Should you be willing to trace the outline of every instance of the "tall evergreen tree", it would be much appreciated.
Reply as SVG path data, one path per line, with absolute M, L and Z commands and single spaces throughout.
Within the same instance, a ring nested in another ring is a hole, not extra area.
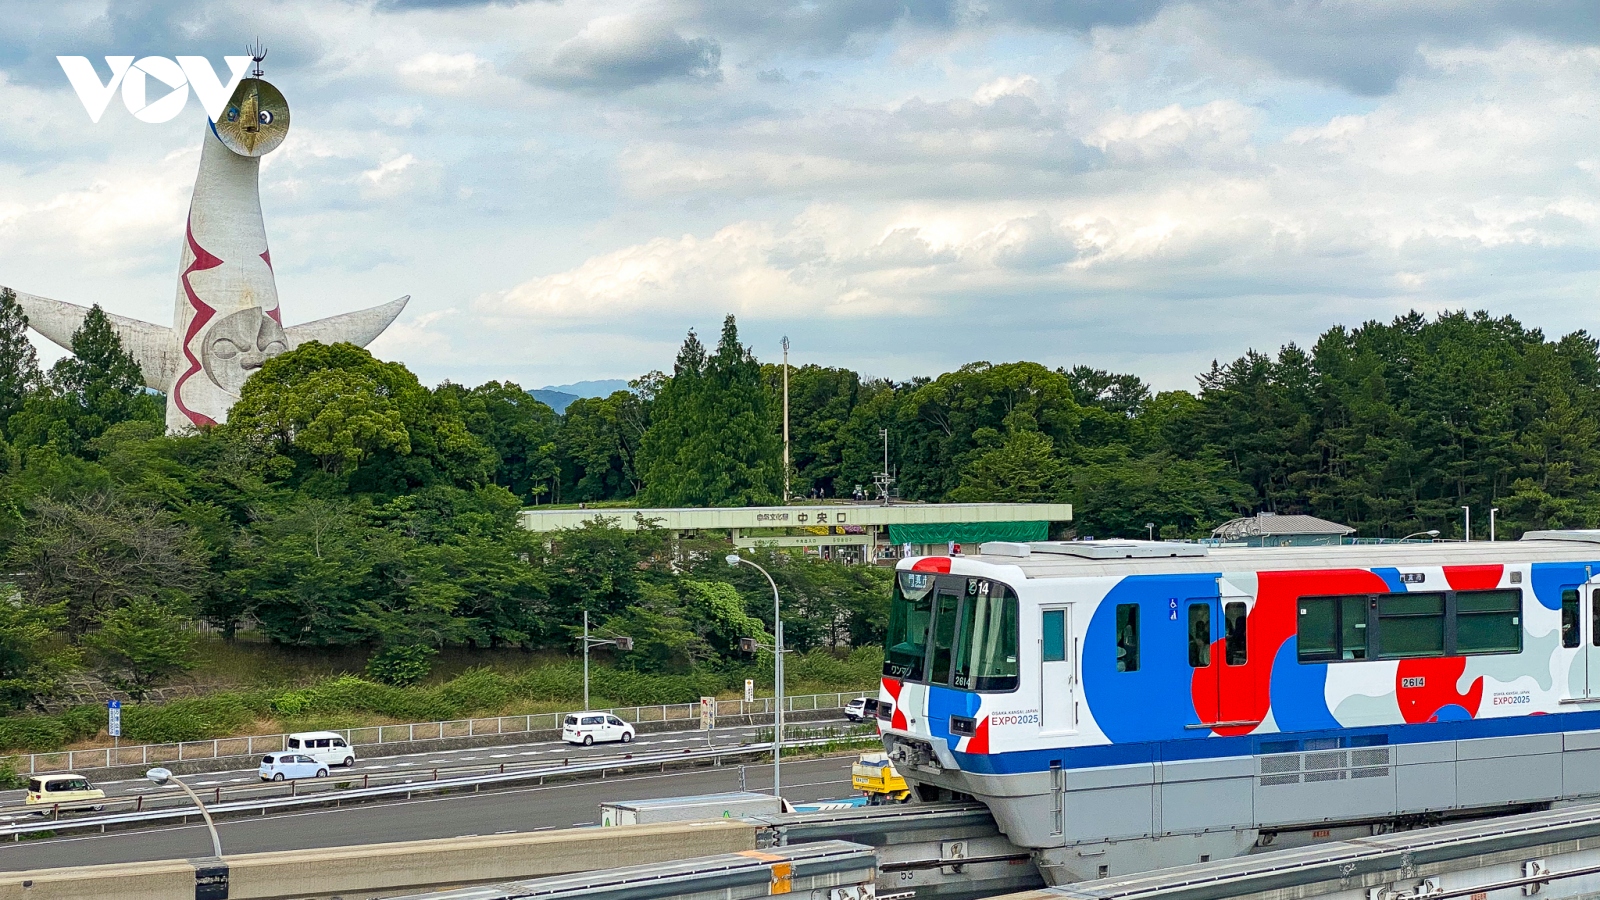
M 0 429 L 4 429 L 13 415 L 20 411 L 27 397 L 40 387 L 41 378 L 36 352 L 26 334 L 28 319 L 17 302 L 15 292 L 9 288 L 0 288 Z
M 18 443 L 35 446 L 49 443 L 66 452 L 93 457 L 91 443 L 113 425 L 130 420 L 161 421 L 162 413 L 159 401 L 146 392 L 141 368 L 123 346 L 104 311 L 95 304 L 71 340 L 71 355 L 56 362 L 51 368 L 45 390 L 34 393 L 24 403 L 24 409 L 11 420 L 11 431 Z
M 697 505 L 751 505 L 772 502 L 778 492 L 780 443 L 770 397 L 763 383 L 760 366 L 748 348 L 739 343 L 734 316 L 728 315 L 715 353 L 709 356 L 692 330 L 680 351 L 672 378 L 663 384 L 652 405 L 650 427 L 645 435 L 639 458 L 646 502 L 660 506 Z

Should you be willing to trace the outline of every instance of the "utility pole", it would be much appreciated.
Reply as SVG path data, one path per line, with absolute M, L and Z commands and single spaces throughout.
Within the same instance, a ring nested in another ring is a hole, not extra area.
M 888 429 L 882 428 L 879 433 L 883 441 L 883 471 L 874 477 L 873 481 L 880 493 L 881 498 L 884 505 L 890 505 L 890 486 L 894 480 L 889 469 L 888 440 Z
M 790 499 L 790 438 L 789 415 L 789 366 L 787 360 L 790 342 L 786 334 L 781 341 L 783 353 L 783 501 L 786 505 Z

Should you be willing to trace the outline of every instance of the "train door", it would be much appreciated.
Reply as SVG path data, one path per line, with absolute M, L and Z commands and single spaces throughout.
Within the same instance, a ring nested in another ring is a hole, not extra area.
M 1190 598 L 1185 610 L 1187 661 L 1194 674 L 1192 693 L 1199 722 L 1197 727 L 1223 727 L 1251 729 L 1258 724 L 1255 699 L 1255 683 L 1247 667 L 1249 652 L 1249 602 L 1239 597 Z
M 1562 586 L 1561 595 L 1561 639 L 1563 649 L 1569 651 L 1574 661 L 1570 667 L 1567 690 L 1568 698 L 1575 700 L 1600 700 L 1600 588 L 1592 579 L 1583 583 Z
M 1076 728 L 1076 707 L 1075 642 L 1073 637 L 1070 606 L 1041 608 L 1041 636 L 1039 641 L 1041 665 L 1040 692 L 1040 724 L 1042 732 L 1051 733 L 1071 732 Z
M 1062 733 L 1077 729 L 1077 670 L 1074 658 L 1076 648 L 1072 639 L 1072 607 L 1044 607 L 1038 614 L 1038 721 L 1038 729 L 1048 733 Z

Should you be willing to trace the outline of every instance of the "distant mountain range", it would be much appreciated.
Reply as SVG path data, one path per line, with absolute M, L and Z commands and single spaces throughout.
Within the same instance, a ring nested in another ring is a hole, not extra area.
M 580 398 L 606 397 L 618 390 L 626 390 L 628 386 L 627 380 L 617 379 L 582 381 L 571 384 L 551 386 L 528 391 L 533 397 L 550 406 L 557 414 L 562 414 L 570 403 Z

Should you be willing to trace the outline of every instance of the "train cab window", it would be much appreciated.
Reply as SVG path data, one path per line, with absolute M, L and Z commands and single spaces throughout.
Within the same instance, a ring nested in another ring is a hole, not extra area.
M 1445 593 L 1397 593 L 1377 596 L 1377 658 L 1392 659 L 1439 656 L 1445 655 Z
M 953 652 L 958 621 L 957 615 L 960 598 L 956 593 L 940 590 L 937 595 L 931 651 L 927 679 L 930 684 L 949 684 Z
M 1188 608 L 1188 663 L 1193 668 L 1209 667 L 1211 660 L 1211 611 L 1208 603 L 1191 603 Z
M 1577 589 L 1564 589 L 1561 594 L 1561 631 L 1562 647 L 1567 648 L 1575 648 L 1580 646 L 1580 617 L 1579 602 L 1580 596 Z
M 1115 665 L 1118 672 L 1138 672 L 1140 661 L 1139 626 L 1139 604 L 1118 604 L 1115 609 L 1116 647 Z
M 1302 597 L 1298 603 L 1297 651 L 1299 662 L 1318 662 L 1359 660 L 1367 658 L 1367 619 L 1368 597 L 1363 595 L 1323 597 Z
M 1247 658 L 1247 625 L 1248 619 L 1246 603 L 1240 602 L 1231 602 L 1224 605 L 1225 646 L 1224 650 L 1225 664 L 1231 666 L 1245 665 Z
M 1041 616 L 1042 633 L 1041 640 L 1042 660 L 1046 662 L 1057 662 L 1066 660 L 1065 614 L 1064 610 L 1044 610 Z
M 961 627 L 958 634 L 955 666 L 952 685 L 959 689 L 981 691 L 1011 691 L 1017 689 L 1019 671 L 1017 657 L 1018 605 L 1016 595 L 1003 585 L 984 580 L 975 595 L 969 595 L 963 607 Z
M 921 680 L 924 676 L 927 635 L 932 613 L 935 578 L 932 574 L 916 572 L 898 572 L 893 592 L 885 645 L 884 676 L 899 679 Z
M 1455 593 L 1455 654 L 1515 653 L 1522 650 L 1521 593 L 1518 589 L 1503 590 L 1463 591 Z

